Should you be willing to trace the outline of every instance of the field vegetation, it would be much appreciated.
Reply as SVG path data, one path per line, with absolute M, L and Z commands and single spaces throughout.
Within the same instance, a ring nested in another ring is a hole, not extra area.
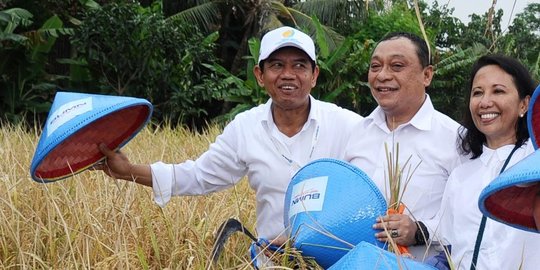
M 473 14 L 469 23 L 462 23 L 445 3 L 429 5 L 420 0 L 393 1 L 377 0 L 364 1 L 268 0 L 255 1 L 235 0 L 63 0 L 0 0 L 0 199 L 0 269 L 210 269 L 210 256 L 218 226 L 233 216 L 253 232 L 255 227 L 255 197 L 245 179 L 231 189 L 206 196 L 174 197 L 164 209 L 155 205 L 151 188 L 109 178 L 100 171 L 86 171 L 55 183 L 45 184 L 35 182 L 30 178 L 29 168 L 43 125 L 55 95 L 59 91 L 128 96 L 148 99 L 154 106 L 152 123 L 170 123 L 146 128 L 122 149 L 134 163 L 177 162 L 198 157 L 222 130 L 222 125 L 238 113 L 265 102 L 268 96 L 251 73 L 259 50 L 261 33 L 281 25 L 294 26 L 309 33 L 315 39 L 321 73 L 312 94 L 315 98 L 334 103 L 365 116 L 376 106 L 366 83 L 370 54 L 378 39 L 393 31 L 408 31 L 423 36 L 430 45 L 435 74 L 428 92 L 436 108 L 460 122 L 470 67 L 479 56 L 489 53 L 507 54 L 523 62 L 536 80 L 540 80 L 540 3 L 531 3 L 517 15 L 507 30 L 501 29 L 503 10 L 492 0 L 493 7 L 482 14 Z M 239 234 L 230 238 L 215 269 L 250 269 L 249 239 Z M 278 269 L 288 269 L 293 266 L 281 263 Z
M 86 171 L 63 180 L 47 184 L 38 183 L 32 180 L 29 173 L 29 167 L 40 132 L 30 133 L 20 126 L 6 125 L 0 131 L 0 154 L 3 158 L 0 167 L 0 268 L 7 269 L 207 269 L 216 232 L 221 223 L 231 217 L 237 218 L 253 232 L 255 223 L 254 196 L 245 180 L 235 187 L 226 191 L 204 196 L 174 197 L 164 209 L 153 203 L 152 189 L 120 180 L 113 180 L 100 171 Z M 201 133 L 194 133 L 182 128 L 146 128 L 122 149 L 134 163 L 147 163 L 157 161 L 173 162 L 196 157 L 205 150 L 221 130 L 219 126 L 213 126 Z M 250 259 L 248 253 L 250 240 L 238 233 L 230 238 L 215 269 L 240 268 L 249 268 Z

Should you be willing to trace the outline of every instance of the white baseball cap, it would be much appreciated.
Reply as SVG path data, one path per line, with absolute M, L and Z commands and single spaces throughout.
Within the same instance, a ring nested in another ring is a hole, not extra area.
M 275 51 L 281 48 L 290 46 L 295 47 L 302 50 L 314 61 L 316 61 L 315 47 L 313 41 L 311 37 L 301 31 L 291 27 L 285 26 L 273 30 L 265 34 L 262 39 L 260 49 L 259 58 L 257 63 L 260 64 L 261 61 L 266 59 Z

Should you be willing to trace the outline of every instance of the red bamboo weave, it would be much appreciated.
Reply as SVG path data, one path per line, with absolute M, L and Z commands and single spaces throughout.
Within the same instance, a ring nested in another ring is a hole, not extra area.
M 535 223 L 533 216 L 533 204 L 537 191 L 536 187 L 526 187 L 512 186 L 514 187 L 509 187 L 496 192 L 489 196 L 485 201 L 485 207 L 495 217 L 510 223 L 517 224 L 533 229 L 537 229 Z
M 536 144 L 540 146 L 540 102 L 535 102 L 533 106 L 532 112 L 528 113 L 532 113 L 531 118 L 532 130 L 529 131 L 532 137 L 533 135 L 536 142 Z
M 109 114 L 96 120 L 77 131 L 54 148 L 42 161 L 37 167 L 34 174 L 39 178 L 46 180 L 52 180 L 65 177 L 83 170 L 96 163 L 104 157 L 97 147 L 101 143 L 105 143 L 109 149 L 115 149 L 124 143 L 133 136 L 136 131 L 140 129 L 145 122 L 150 112 L 148 106 L 142 105 L 138 105 L 125 108 Z

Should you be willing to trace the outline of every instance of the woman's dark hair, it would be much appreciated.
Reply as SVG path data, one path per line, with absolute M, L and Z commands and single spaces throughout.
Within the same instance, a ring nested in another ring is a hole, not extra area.
M 466 106 L 464 110 L 464 117 L 461 129 L 459 134 L 461 142 L 460 146 L 462 154 L 468 154 L 472 153 L 471 160 L 479 157 L 483 152 L 483 146 L 486 142 L 486 138 L 484 134 L 478 130 L 473 121 L 471 113 L 469 108 L 471 91 L 474 78 L 477 72 L 482 68 L 489 65 L 495 65 L 499 67 L 512 77 L 513 82 L 516 86 L 520 100 L 532 95 L 535 87 L 535 83 L 526 67 L 517 60 L 508 56 L 500 55 L 486 55 L 479 58 L 473 65 L 468 86 L 468 90 L 469 98 L 466 99 Z M 516 127 L 516 146 L 521 146 L 529 137 L 526 114 L 518 119 Z

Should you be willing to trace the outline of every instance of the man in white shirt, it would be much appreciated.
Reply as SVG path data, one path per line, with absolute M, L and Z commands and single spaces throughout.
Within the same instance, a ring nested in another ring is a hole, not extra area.
M 456 146 L 459 124 L 447 116 L 435 110 L 426 91 L 432 80 L 433 68 L 430 64 L 428 48 L 424 40 L 413 34 L 400 32 L 387 35 L 378 44 L 372 54 L 368 78 L 372 94 L 379 106 L 356 127 L 355 138 L 347 150 L 346 159 L 367 173 L 389 200 L 389 188 L 387 160 L 385 143 L 388 147 L 388 151 L 395 155 L 397 149 L 393 146 L 399 143 L 399 162 L 401 167 L 410 158 L 403 172 L 401 188 L 403 194 L 402 201 L 406 208 L 404 214 L 394 214 L 385 216 L 375 224 L 374 228 L 383 230 L 375 235 L 381 241 L 387 241 L 391 236 L 396 244 L 409 247 L 410 253 L 418 260 L 423 261 L 428 255 L 426 244 L 431 245 L 428 235 L 435 230 L 436 223 L 434 219 L 439 208 L 447 179 L 453 168 L 460 164 L 460 157 Z M 411 172 L 411 182 L 404 183 Z M 390 235 L 383 231 L 385 226 Z M 436 253 L 430 249 L 430 255 Z
M 283 217 L 285 193 L 291 178 L 300 167 L 313 160 L 325 157 L 343 159 L 346 145 L 352 132 L 351 127 L 360 122 L 361 116 L 332 104 L 316 100 L 310 94 L 311 89 L 315 87 L 319 71 L 316 61 L 315 47 L 312 38 L 295 28 L 282 27 L 267 33 L 262 39 L 258 64 L 253 71 L 260 86 L 265 88 L 270 97 L 268 102 L 236 116 L 210 146 L 208 150 L 195 160 L 188 160 L 178 164 L 167 164 L 160 162 L 149 165 L 132 165 L 123 154 L 114 152 L 102 146 L 101 150 L 107 157 L 106 167 L 102 168 L 109 176 L 136 182 L 153 188 L 155 200 L 160 206 L 164 206 L 172 196 L 183 195 L 201 195 L 231 187 L 247 175 L 250 185 L 256 191 L 257 209 L 257 232 L 259 237 L 270 239 L 276 238 L 285 232 Z

